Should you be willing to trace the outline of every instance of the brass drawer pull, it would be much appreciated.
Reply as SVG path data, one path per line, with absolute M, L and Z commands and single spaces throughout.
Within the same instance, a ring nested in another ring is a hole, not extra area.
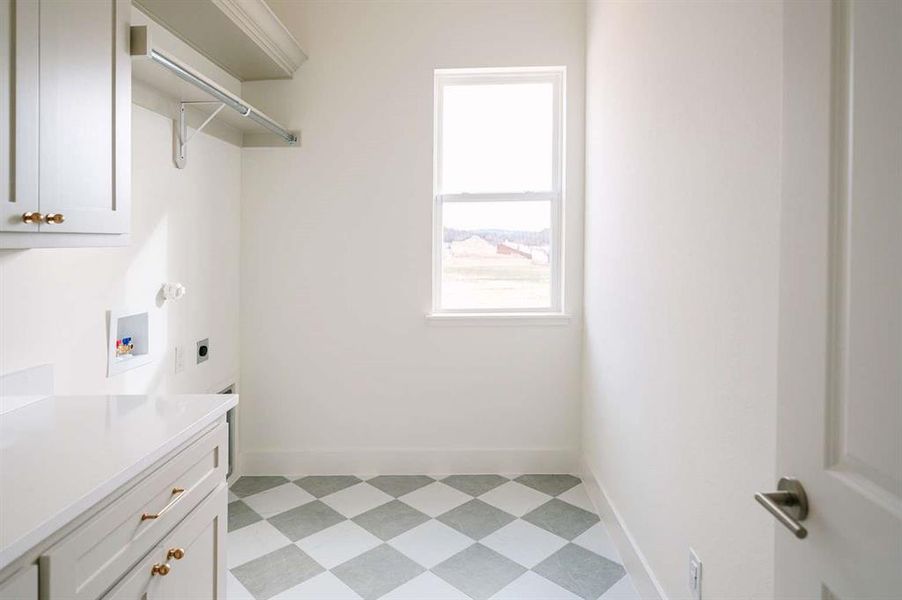
M 152 576 L 156 575 L 165 576 L 169 574 L 171 570 L 170 564 L 154 564 L 151 572 Z
M 37 224 L 41 223 L 44 219 L 44 215 L 39 212 L 27 212 L 22 215 L 22 221 L 27 224 Z
M 176 487 L 172 489 L 172 497 L 165 507 L 155 514 L 143 513 L 140 521 L 157 519 L 161 516 L 173 506 L 185 491 L 185 489 Z
M 185 555 L 185 550 L 181 548 L 170 548 L 167 553 L 167 560 L 170 559 L 181 560 Z
M 61 213 L 48 213 L 45 218 L 46 224 L 62 224 L 65 220 L 65 216 Z

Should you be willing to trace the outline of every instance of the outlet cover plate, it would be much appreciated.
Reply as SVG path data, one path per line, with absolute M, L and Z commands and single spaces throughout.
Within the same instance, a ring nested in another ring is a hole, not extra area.
M 690 548 L 689 567 L 689 582 L 690 598 L 693 600 L 701 600 L 702 596 L 702 563 L 694 549 Z

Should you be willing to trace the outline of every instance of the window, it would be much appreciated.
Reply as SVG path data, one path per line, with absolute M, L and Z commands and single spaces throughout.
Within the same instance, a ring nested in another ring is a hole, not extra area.
M 495 70 L 436 70 L 435 77 L 434 257 L 433 311 L 437 313 L 553 313 L 562 311 L 561 270 L 562 207 L 563 67 Z

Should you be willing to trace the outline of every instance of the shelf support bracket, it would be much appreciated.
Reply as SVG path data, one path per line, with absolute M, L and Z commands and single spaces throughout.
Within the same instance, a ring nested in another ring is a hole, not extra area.
M 187 146 L 190 140 L 210 123 L 225 106 L 223 102 L 209 101 L 199 101 L 195 102 L 179 102 L 179 108 L 178 119 L 174 124 L 176 129 L 174 133 L 174 162 L 177 168 L 182 169 L 185 167 L 187 160 Z M 187 123 L 186 108 L 193 105 L 217 105 L 217 108 L 208 116 L 206 120 L 189 135 Z

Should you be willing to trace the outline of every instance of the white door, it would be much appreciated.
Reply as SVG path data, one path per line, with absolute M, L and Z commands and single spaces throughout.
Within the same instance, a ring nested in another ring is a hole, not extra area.
M 902 2 L 897 0 L 819 1 L 794 0 L 784 3 L 784 122 L 778 425 L 778 472 L 798 479 L 806 490 L 811 510 L 802 524 L 808 536 L 801 540 L 779 525 L 776 546 L 776 597 L 812 599 L 902 599 Z

